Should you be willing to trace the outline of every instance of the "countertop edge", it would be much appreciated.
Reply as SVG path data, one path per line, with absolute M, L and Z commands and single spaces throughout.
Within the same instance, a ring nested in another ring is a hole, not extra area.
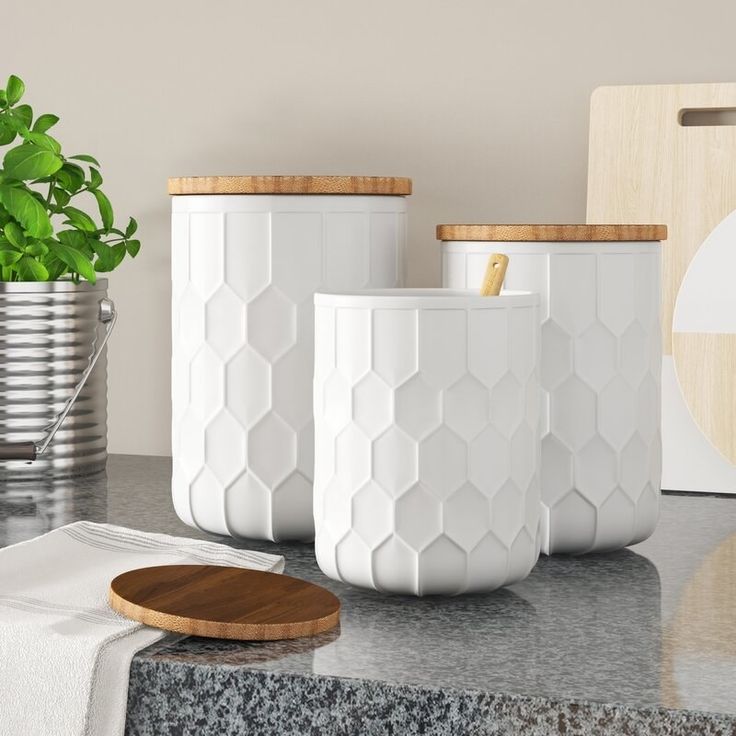
M 732 736 L 736 729 L 736 716 L 718 713 L 558 699 L 469 689 L 446 688 L 312 674 L 281 672 L 222 665 L 215 668 L 199 664 L 135 659 L 131 666 L 126 729 L 127 736 L 161 736 L 193 732 L 226 736 L 244 733 L 281 734 L 321 733 L 325 736 L 366 733 L 420 733 L 429 736 L 440 736 L 447 733 L 508 734 L 523 733 L 527 736 L 544 736 L 551 733 L 579 735 L 635 733 L 639 736 L 691 736 L 694 732 L 711 736 Z

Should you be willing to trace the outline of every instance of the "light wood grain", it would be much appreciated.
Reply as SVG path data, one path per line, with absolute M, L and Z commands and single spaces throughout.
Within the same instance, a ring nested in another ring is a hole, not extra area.
M 736 463 L 736 335 L 720 333 L 696 333 L 672 332 L 673 352 L 678 381 L 689 409 L 697 425 L 719 451 L 732 463 Z
M 436 238 L 443 241 L 554 242 L 636 241 L 660 241 L 667 239 L 667 228 L 661 225 L 615 225 L 607 224 L 593 225 L 571 224 L 441 224 L 436 227 Z
M 662 222 L 668 225 L 668 245 L 663 251 L 663 349 L 668 356 L 672 351 L 671 333 L 673 308 L 683 276 L 694 254 L 708 234 L 736 205 L 736 126 L 683 127 L 678 123 L 681 111 L 687 109 L 720 109 L 736 107 L 736 83 L 602 87 L 594 92 L 591 102 L 587 218 L 589 222 Z
M 117 577 L 110 583 L 109 598 L 111 607 L 126 617 L 157 628 L 183 634 L 217 638 L 244 640 L 269 640 L 290 639 L 318 634 L 334 628 L 339 622 L 340 602 L 331 592 L 314 584 L 284 575 L 232 567 L 200 565 L 169 565 L 132 570 Z
M 412 182 L 410 178 L 396 177 L 353 176 L 282 176 L 257 175 L 253 176 L 204 176 L 169 178 L 168 183 L 168 192 L 172 195 L 261 194 L 339 195 L 387 195 L 404 196 L 412 194 Z
M 506 273 L 509 260 L 508 255 L 495 253 L 490 255 L 488 261 L 480 291 L 481 296 L 499 296 Z

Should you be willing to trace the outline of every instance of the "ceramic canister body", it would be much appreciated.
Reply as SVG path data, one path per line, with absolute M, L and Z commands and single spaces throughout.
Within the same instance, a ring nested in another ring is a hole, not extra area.
M 443 284 L 454 289 L 480 286 L 489 254 L 496 252 L 508 253 L 510 260 L 505 285 L 511 289 L 532 289 L 541 293 L 542 345 L 541 378 L 543 390 L 542 425 L 542 552 L 580 553 L 618 548 L 646 539 L 655 528 L 658 517 L 661 470 L 660 401 L 661 366 L 660 285 L 661 245 L 657 242 L 536 242 L 443 242 Z
M 538 294 L 489 297 L 444 290 L 409 289 L 358 294 L 318 294 L 315 298 L 315 550 L 319 566 L 328 576 L 358 586 L 403 594 L 450 594 L 493 589 L 526 577 L 539 555 L 539 353 Z
M 402 285 L 406 200 L 399 196 L 247 195 L 174 196 L 172 228 L 172 403 L 173 499 L 178 516 L 187 523 L 213 533 L 267 539 L 311 539 L 313 535 L 312 498 L 313 454 L 312 390 L 313 366 L 313 294 L 317 288 L 355 288 Z

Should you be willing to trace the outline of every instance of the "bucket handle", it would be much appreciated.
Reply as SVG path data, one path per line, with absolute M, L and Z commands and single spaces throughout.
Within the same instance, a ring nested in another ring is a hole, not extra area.
M 19 460 L 32 461 L 45 452 L 55 435 L 62 425 L 87 381 L 108 341 L 117 320 L 117 314 L 113 300 L 102 298 L 98 304 L 98 321 L 105 325 L 105 333 L 98 347 L 95 348 L 96 336 L 92 344 L 93 352 L 86 367 L 72 393 L 57 416 L 46 430 L 43 439 L 38 443 L 30 441 L 24 442 L 0 444 L 0 461 L 13 460 Z

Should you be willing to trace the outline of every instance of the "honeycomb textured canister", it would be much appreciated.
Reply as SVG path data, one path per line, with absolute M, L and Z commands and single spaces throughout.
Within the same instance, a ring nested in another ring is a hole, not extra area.
M 313 293 L 319 288 L 354 288 L 402 285 L 406 199 L 396 196 L 380 196 L 198 195 L 173 198 L 172 243 L 172 402 L 173 500 L 178 515 L 184 522 L 209 532 L 262 539 L 311 539 L 313 535 L 312 496 L 313 452 L 312 389 L 313 367 Z
M 660 289 L 660 243 L 649 242 L 466 242 L 443 243 L 443 285 L 454 288 L 479 287 L 489 253 L 502 252 L 511 257 L 505 285 L 511 289 L 530 289 L 541 293 L 542 344 L 541 377 L 543 392 L 542 429 L 542 552 L 581 553 L 619 548 L 648 538 L 658 521 L 661 469 L 660 398 L 661 368 Z
M 449 594 L 492 589 L 524 578 L 538 560 L 540 503 L 538 471 L 539 440 L 538 295 L 487 297 L 436 290 L 407 290 L 316 296 L 315 417 L 315 550 L 319 566 L 328 576 L 358 586 L 414 595 Z

